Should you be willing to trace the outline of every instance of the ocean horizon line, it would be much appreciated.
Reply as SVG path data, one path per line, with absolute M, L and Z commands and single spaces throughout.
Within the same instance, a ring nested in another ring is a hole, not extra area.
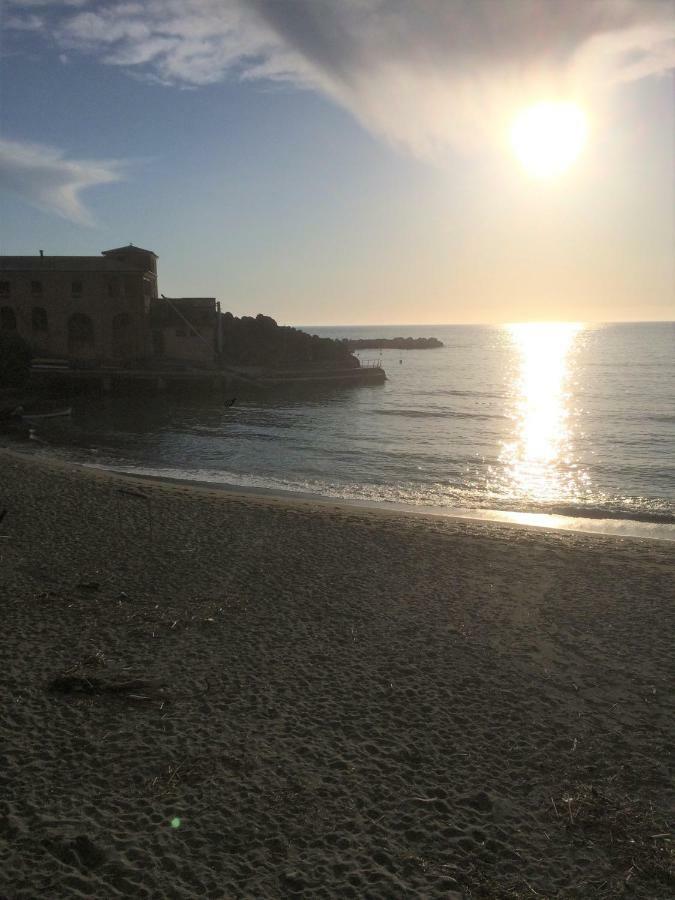
M 288 326 L 301 329 L 310 328 L 359 328 L 440 327 L 504 327 L 510 324 L 523 323 L 560 324 L 567 324 L 571 322 L 581 322 L 585 325 L 594 327 L 622 325 L 660 324 L 667 325 L 675 325 L 675 319 L 648 319 L 601 321 L 572 319 L 545 319 L 526 318 L 495 322 L 470 322 L 398 323 L 333 323 L 329 324 L 309 323 L 288 323 Z

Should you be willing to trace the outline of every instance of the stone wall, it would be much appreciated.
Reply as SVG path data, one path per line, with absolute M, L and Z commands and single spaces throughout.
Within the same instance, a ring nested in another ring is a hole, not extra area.
M 65 358 L 115 360 L 144 357 L 148 354 L 147 308 L 149 301 L 144 294 L 144 273 L 137 271 L 97 271 L 76 269 L 52 271 L 47 268 L 32 267 L 24 270 L 0 270 L 0 327 L 10 327 L 13 312 L 16 329 L 32 346 L 36 355 Z
M 215 356 L 216 338 L 216 331 L 214 326 L 202 325 L 189 329 L 186 325 L 179 323 L 172 325 L 165 325 L 160 328 L 153 329 L 154 333 L 160 332 L 163 351 L 161 355 L 167 360 L 181 360 L 203 364 L 213 364 Z

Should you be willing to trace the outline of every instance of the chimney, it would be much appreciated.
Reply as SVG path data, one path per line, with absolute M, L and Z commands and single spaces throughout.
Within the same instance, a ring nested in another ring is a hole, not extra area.
M 42 249 L 39 250 L 40 257 L 43 257 L 44 255 L 44 253 Z

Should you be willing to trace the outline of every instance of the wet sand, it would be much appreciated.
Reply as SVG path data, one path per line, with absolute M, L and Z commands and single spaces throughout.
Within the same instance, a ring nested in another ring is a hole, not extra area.
M 0 897 L 128 897 L 372 897 L 376 898 L 669 897 L 675 893 L 667 815 L 673 800 L 668 768 L 673 748 L 673 545 L 665 542 L 582 535 L 232 493 L 128 478 L 0 451 L 0 552 L 2 712 L 0 727 Z

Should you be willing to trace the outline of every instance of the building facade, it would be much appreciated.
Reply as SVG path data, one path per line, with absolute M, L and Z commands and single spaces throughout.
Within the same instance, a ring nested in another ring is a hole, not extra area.
M 162 296 L 151 301 L 150 310 L 150 324 L 154 357 L 167 360 L 180 360 L 205 365 L 213 362 L 220 354 L 220 318 L 219 305 L 214 298 L 170 298 Z
M 56 256 L 0 257 L 0 328 L 16 330 L 32 347 L 37 356 L 65 359 L 119 361 L 145 357 L 149 353 L 147 324 L 151 300 L 157 296 L 156 256 L 153 252 L 130 246 L 103 252 L 100 257 L 60 257 Z
M 0 330 L 16 330 L 31 346 L 36 357 L 64 360 L 83 365 L 121 365 L 146 364 L 150 360 L 167 364 L 175 360 L 207 365 L 214 363 L 218 347 L 218 314 L 215 298 L 159 298 L 157 284 L 157 255 L 152 251 L 129 245 L 102 252 L 100 256 L 77 257 L 47 256 L 0 257 Z

